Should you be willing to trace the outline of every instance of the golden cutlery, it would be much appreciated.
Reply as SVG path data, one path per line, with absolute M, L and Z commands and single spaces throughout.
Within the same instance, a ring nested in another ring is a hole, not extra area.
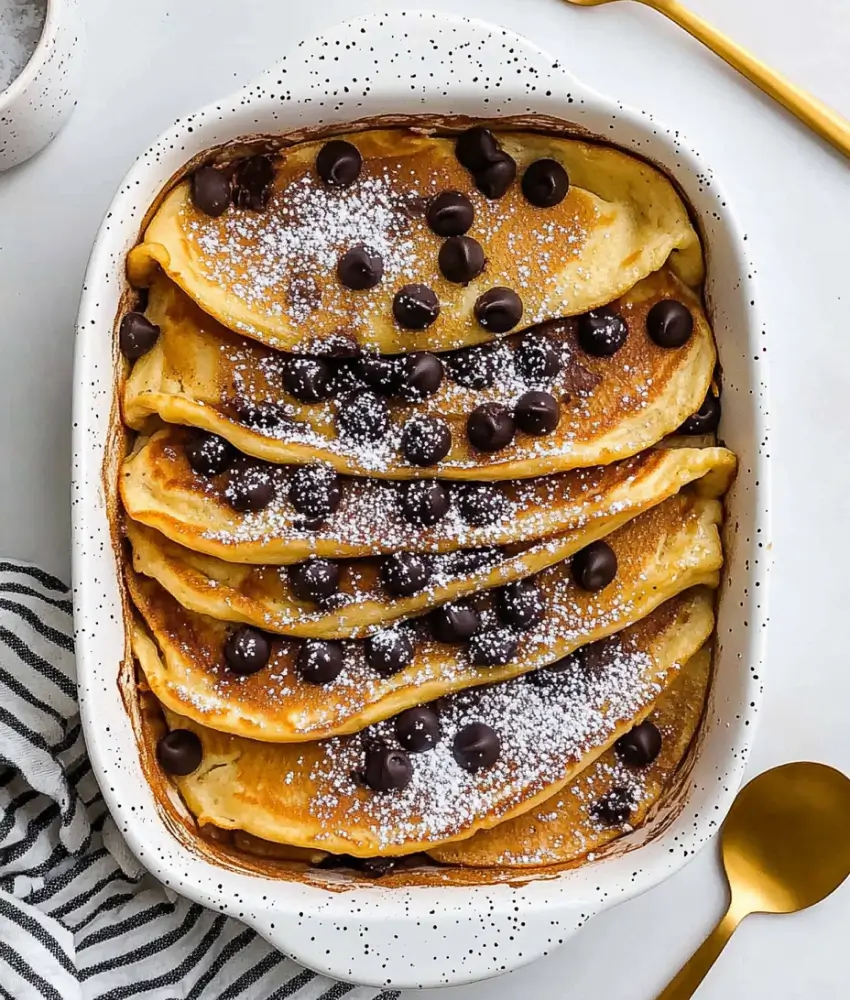
M 731 892 L 731 903 L 723 919 L 656 1000 L 685 1000 L 691 998 L 739 924 L 750 913 L 791 913 L 810 907 L 832 893 L 850 875 L 850 779 L 837 770 L 821 764 L 801 762 L 779 766 L 756 777 L 738 794 L 721 831 L 721 854 Z
M 702 43 L 821 136 L 846 155 L 850 157 L 850 122 L 769 67 L 742 47 L 733 42 L 705 21 L 688 10 L 675 0 L 637 0 L 669 18 Z M 614 2 L 616 0 L 565 0 L 571 4 L 588 7 Z

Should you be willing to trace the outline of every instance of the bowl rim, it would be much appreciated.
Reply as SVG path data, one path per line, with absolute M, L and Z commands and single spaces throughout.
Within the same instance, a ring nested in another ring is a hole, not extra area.
M 75 451 L 79 455 L 86 447 L 84 439 L 92 416 L 90 400 L 86 398 L 85 388 L 93 377 L 91 366 L 97 354 L 87 338 L 87 328 L 97 314 L 96 302 L 103 284 L 102 274 L 105 267 L 115 273 L 117 266 L 114 215 L 118 215 L 125 194 L 141 175 L 159 171 L 158 190 L 169 182 L 158 163 L 157 150 L 163 144 L 185 137 L 185 118 L 164 131 L 146 152 L 142 153 L 127 174 L 109 208 L 96 238 L 88 268 L 79 315 L 75 364 L 75 397 L 74 401 Z M 603 95 L 575 78 L 543 49 L 517 33 L 476 19 L 426 11 L 406 11 L 389 14 L 374 14 L 335 25 L 293 47 L 293 52 L 301 46 L 321 41 L 343 27 L 374 30 L 379 21 L 401 24 L 401 18 L 409 18 L 403 25 L 409 27 L 414 17 L 437 19 L 443 24 L 460 26 L 472 32 L 497 33 L 507 38 L 527 56 L 533 56 L 559 83 L 566 81 L 581 102 L 594 102 L 600 110 L 615 111 L 628 123 L 644 125 L 645 113 Z M 89 612 L 88 575 L 97 569 L 96 560 L 76 543 L 81 534 L 96 526 L 95 522 L 103 517 L 105 510 L 102 492 L 93 502 L 89 480 L 100 478 L 100 471 L 85 463 L 74 473 L 75 491 L 80 493 L 81 502 L 74 507 L 74 591 L 75 621 L 77 625 L 81 683 L 99 673 L 96 632 L 86 628 L 83 620 Z M 488 906 L 511 911 L 516 900 L 515 894 L 502 892 L 504 884 L 480 887 L 416 887 L 409 890 L 362 886 L 345 893 L 324 892 L 325 900 L 321 903 L 322 919 L 333 919 L 342 915 L 351 918 L 352 892 L 360 899 L 373 904 L 376 912 L 370 914 L 369 921 L 387 919 L 386 893 L 395 893 L 394 904 L 415 893 L 416 904 L 440 901 L 440 906 L 449 909 L 451 897 L 477 895 L 488 899 Z M 667 860 L 663 870 L 657 866 L 621 889 L 616 899 L 612 897 L 592 909 L 587 895 L 565 901 L 555 893 L 548 896 L 541 894 L 527 905 L 539 913 L 555 910 L 576 909 L 574 916 L 583 918 L 607 905 L 629 898 L 659 883 L 683 866 L 688 859 L 678 856 Z M 118 804 L 117 797 L 104 778 L 111 768 L 104 758 L 98 733 L 102 725 L 90 708 L 90 701 L 81 699 L 81 710 L 94 766 L 111 812 L 125 813 Z M 740 741 L 734 761 L 730 759 L 730 770 L 734 775 L 727 789 L 717 796 L 722 816 L 726 812 L 743 775 L 745 761 L 753 740 L 754 726 L 750 726 L 747 738 Z M 196 119 L 215 109 L 222 109 L 230 103 L 236 108 L 240 99 L 255 92 L 277 75 L 280 64 L 276 64 L 233 94 L 212 103 L 189 117 Z M 170 884 L 197 901 L 209 905 L 215 897 L 201 887 L 203 880 L 198 875 L 193 879 L 183 875 L 175 863 Z M 753 623 L 749 638 L 761 662 L 766 642 L 765 629 L 757 626 L 767 617 L 767 567 L 764 568 L 761 591 L 760 621 Z M 726 223 L 733 235 L 739 268 L 746 268 L 741 228 L 720 184 L 712 177 L 712 186 L 726 201 Z M 698 154 L 677 131 L 674 139 L 665 145 L 682 158 L 690 172 L 705 169 Z M 759 497 L 758 522 L 766 531 L 769 527 L 766 503 L 761 499 L 769 496 L 768 469 L 759 455 Z M 127 823 L 121 828 L 134 852 L 145 863 L 145 846 Z M 191 860 L 193 864 L 215 868 L 207 859 L 195 855 Z M 762 409 L 757 414 L 759 434 L 766 433 Z M 756 308 L 751 313 L 750 326 L 753 330 L 760 325 Z M 348 979 L 343 969 L 327 967 L 324 971 Z M 159 829 L 164 838 L 174 839 L 160 818 Z M 270 939 L 275 939 L 258 921 L 248 920 Z M 558 873 L 554 878 L 566 881 L 564 877 L 582 869 Z M 759 700 L 759 691 L 750 684 L 748 694 Z M 582 870 L 594 869 L 601 875 L 599 865 L 587 864 Z M 233 873 L 242 881 L 255 877 L 241 873 Z M 231 139 L 246 135 L 243 129 L 232 133 Z M 401 979 L 393 978 L 393 985 L 410 985 Z M 141 220 L 140 212 L 133 217 L 137 230 Z M 119 359 L 112 344 L 113 366 Z M 295 892 L 292 905 L 297 905 L 296 898 L 304 894 Z M 450 980 L 454 982 L 467 981 L 466 976 Z M 340 122 L 337 132 L 344 130 L 344 123 Z M 663 126 L 651 119 L 660 131 Z M 246 893 L 253 888 L 245 883 Z M 639 148 L 630 151 L 642 155 Z M 469 978 L 483 978 L 479 973 Z M 672 175 L 666 163 L 663 168 Z M 516 961 L 511 967 L 524 963 Z

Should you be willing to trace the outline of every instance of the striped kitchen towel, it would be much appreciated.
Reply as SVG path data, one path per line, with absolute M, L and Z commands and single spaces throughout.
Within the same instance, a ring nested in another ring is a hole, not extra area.
M 71 610 L 68 588 L 59 580 L 32 565 L 0 560 L 0 998 L 22 1000 L 123 1000 L 136 997 L 157 1000 L 333 1000 L 337 998 L 397 1000 L 399 993 L 337 983 L 297 966 L 240 923 L 174 895 L 145 872 L 131 855 L 106 810 L 87 757 L 77 708 Z

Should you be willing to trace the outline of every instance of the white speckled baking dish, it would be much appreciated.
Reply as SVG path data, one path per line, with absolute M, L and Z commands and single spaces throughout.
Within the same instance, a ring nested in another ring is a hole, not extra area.
M 766 363 L 743 235 L 711 170 L 679 135 L 655 123 L 651 115 L 605 98 L 576 80 L 552 58 L 528 41 L 492 25 L 428 12 L 406 12 L 350 21 L 300 45 L 253 84 L 175 124 L 135 163 L 111 205 L 93 248 L 79 315 L 74 402 L 74 586 L 81 710 L 93 765 L 111 812 L 135 853 L 156 877 L 199 902 L 240 917 L 280 949 L 312 968 L 350 981 L 377 985 L 428 986 L 476 980 L 518 967 L 557 947 L 594 913 L 655 885 L 683 865 L 716 831 L 741 780 L 760 699 L 768 563 Z M 681 186 L 701 225 L 709 260 L 708 300 L 723 364 L 724 412 L 721 435 L 740 457 L 740 475 L 728 502 L 728 559 L 720 610 L 715 683 L 698 753 L 675 801 L 645 827 L 590 864 L 545 877 L 517 878 L 510 884 L 389 887 L 376 883 L 334 892 L 313 883 L 277 880 L 211 861 L 179 836 L 160 810 L 142 769 L 131 717 L 118 679 L 126 652 L 122 600 L 111 530 L 110 456 L 115 457 L 117 352 L 112 331 L 125 287 L 124 260 L 148 208 L 172 176 L 202 151 L 247 135 L 284 133 L 318 125 L 335 127 L 374 115 L 465 115 L 481 118 L 539 114 L 563 120 L 662 164 Z

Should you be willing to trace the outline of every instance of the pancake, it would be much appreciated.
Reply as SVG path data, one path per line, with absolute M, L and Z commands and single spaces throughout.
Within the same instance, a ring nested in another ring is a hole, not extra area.
M 314 162 L 324 142 L 303 143 L 275 155 L 272 195 L 262 212 L 232 206 L 215 219 L 193 205 L 190 179 L 178 183 L 163 199 L 138 246 L 128 256 L 128 274 L 135 285 L 149 285 L 161 269 L 207 312 L 231 329 L 285 351 L 327 353 L 356 346 L 389 355 L 422 349 L 442 351 L 493 338 L 472 316 L 478 296 L 493 287 L 513 288 L 523 299 L 525 326 L 608 304 L 667 261 L 685 283 L 696 287 L 703 278 L 701 249 L 685 207 L 670 181 L 655 168 L 614 148 L 529 133 L 500 133 L 503 148 L 517 161 L 520 176 L 533 160 L 552 157 L 565 167 L 573 185 L 561 203 L 543 209 L 530 204 L 516 181 L 501 198 L 488 200 L 476 190 L 471 174 L 456 160 L 454 141 L 407 130 L 375 130 L 344 136 L 360 150 L 363 162 L 359 177 L 347 187 L 329 187 L 319 180 Z M 463 191 L 474 205 L 475 219 L 467 234 L 480 242 L 487 260 L 483 272 L 466 284 L 448 282 L 436 263 L 442 240 L 432 232 L 424 216 L 429 198 L 446 191 Z M 440 300 L 440 316 L 425 330 L 402 329 L 393 318 L 393 296 L 410 282 L 428 285 Z M 340 255 L 362 244 L 383 258 L 383 278 L 375 288 L 357 291 L 344 287 L 336 275 Z
M 444 355 L 445 375 L 434 393 L 418 401 L 407 401 L 398 394 L 386 401 L 373 397 L 356 361 L 311 362 L 325 367 L 334 398 L 304 404 L 285 391 L 286 375 L 306 363 L 230 333 L 194 305 L 173 283 L 158 279 L 151 288 L 146 315 L 161 331 L 154 347 L 133 366 L 123 397 L 124 419 L 132 429 L 144 430 L 155 416 L 167 422 L 190 425 L 224 437 L 242 452 L 270 462 L 302 464 L 321 459 L 343 473 L 400 478 L 428 475 L 456 479 L 507 479 L 611 462 L 652 446 L 702 406 L 717 361 L 712 334 L 698 298 L 666 269 L 646 278 L 608 308 L 624 319 L 629 332 L 624 344 L 610 357 L 592 357 L 578 343 L 577 320 L 559 320 L 502 342 L 476 361 L 479 375 L 486 366 L 494 385 L 483 388 L 467 388 L 452 379 L 453 366 L 468 356 Z M 511 442 L 491 454 L 473 447 L 468 438 L 467 420 L 478 405 L 498 403 L 512 411 L 526 392 L 549 391 L 561 409 L 556 428 L 542 437 L 519 431 Z M 654 304 L 667 299 L 682 301 L 695 319 L 694 332 L 684 346 L 673 349 L 656 345 L 647 332 L 647 315 Z M 401 448 L 404 429 L 421 423 L 424 418 L 439 418 L 452 437 L 447 455 L 424 469 L 406 459 Z M 555 376 L 524 372 L 514 364 L 517 348 L 525 350 L 543 335 L 554 351 L 560 369 Z M 338 414 L 344 419 L 358 393 L 387 428 L 380 434 L 346 426 L 339 433 Z M 394 372 L 404 372 L 402 358 L 396 358 Z
M 172 427 L 140 441 L 123 466 L 120 483 L 121 498 L 128 516 L 187 549 L 230 562 L 279 565 L 299 562 L 313 555 L 329 558 L 355 558 L 403 550 L 414 552 L 452 552 L 461 549 L 524 542 L 573 531 L 602 517 L 640 510 L 691 481 L 703 478 L 702 489 L 709 495 L 720 495 L 728 486 L 735 469 L 735 456 L 724 449 L 676 449 L 649 451 L 620 463 L 529 480 L 497 484 L 503 510 L 491 525 L 478 528 L 466 523 L 456 486 L 449 486 L 451 504 L 447 515 L 432 526 L 417 528 L 403 518 L 397 485 L 376 480 L 342 479 L 340 504 L 321 526 L 308 530 L 288 498 L 291 469 L 263 465 L 260 473 L 274 484 L 274 495 L 266 509 L 245 514 L 234 510 L 228 501 L 232 472 L 209 478 L 194 473 L 184 451 L 193 438 L 190 431 Z
M 439 705 L 439 739 L 430 751 L 410 755 L 412 776 L 407 788 L 375 792 L 361 781 L 372 747 L 396 745 L 394 721 L 384 722 L 365 733 L 302 745 L 269 744 L 217 732 L 166 710 L 169 729 L 188 729 L 198 735 L 204 752 L 197 770 L 174 781 L 197 822 L 225 829 L 238 828 L 266 840 L 362 857 L 403 855 L 463 839 L 531 809 L 585 769 L 621 735 L 650 712 L 655 701 L 709 634 L 713 623 L 711 594 L 698 590 L 676 598 L 637 625 L 565 664 L 553 682 L 533 683 L 522 677 L 444 698 Z M 470 772 L 459 764 L 454 736 L 470 723 L 482 723 L 493 730 L 501 744 L 492 766 Z M 141 632 L 134 645 L 140 659 L 156 657 L 154 644 Z
M 666 791 L 689 750 L 703 712 L 711 671 L 710 648 L 705 647 L 685 665 L 669 687 L 661 694 L 648 718 L 662 735 L 661 752 L 650 764 L 639 768 L 624 762 L 612 747 L 557 793 L 531 810 L 492 829 L 478 833 L 470 839 L 430 851 L 431 856 L 439 862 L 470 867 L 522 868 L 570 862 L 590 855 L 624 833 L 641 825 Z M 598 804 L 612 794 L 625 797 L 632 807 L 627 821 L 618 823 L 603 822 L 598 815 Z
M 158 656 L 140 656 L 148 686 L 166 708 L 214 729 L 271 742 L 312 740 L 354 731 L 413 706 L 468 687 L 510 678 L 559 660 L 580 646 L 618 632 L 643 618 L 665 601 L 699 584 L 716 588 L 723 559 L 718 527 L 723 512 L 719 502 L 680 493 L 648 511 L 605 538 L 617 559 L 616 577 L 597 593 L 584 590 L 572 580 L 570 561 L 561 562 L 533 577 L 539 590 L 540 618 L 527 631 L 515 634 L 516 649 L 504 665 L 474 666 L 466 645 L 436 642 L 426 621 L 415 619 L 399 627 L 414 647 L 410 663 L 390 676 L 382 676 L 367 662 L 363 641 L 343 642 L 341 672 L 328 684 L 309 683 L 301 678 L 296 663 L 302 642 L 272 635 L 267 665 L 249 676 L 238 676 L 227 669 L 223 647 L 234 630 L 226 623 L 185 610 L 157 582 L 125 570 L 130 595 L 159 649 Z M 492 636 L 511 631 L 499 628 L 492 595 L 480 593 L 470 601 L 480 616 L 480 633 Z
M 523 542 L 503 548 L 471 549 L 431 556 L 431 576 L 426 586 L 413 596 L 393 597 L 381 583 L 381 560 L 370 557 L 336 562 L 340 574 L 338 588 L 324 602 L 299 598 L 286 571 L 275 565 L 234 564 L 192 551 L 129 519 L 125 531 L 132 545 L 134 571 L 156 580 L 187 609 L 225 621 L 248 624 L 292 636 L 327 638 L 354 638 L 374 629 L 375 625 L 422 613 L 435 606 L 475 592 L 492 589 L 529 576 L 563 560 L 694 481 L 702 496 L 720 496 L 734 467 L 734 455 L 723 448 L 662 451 L 649 454 L 642 463 L 632 462 L 628 483 L 628 498 L 625 502 L 615 487 L 607 498 L 600 492 L 593 494 L 599 511 L 576 530 L 546 538 L 543 542 Z

